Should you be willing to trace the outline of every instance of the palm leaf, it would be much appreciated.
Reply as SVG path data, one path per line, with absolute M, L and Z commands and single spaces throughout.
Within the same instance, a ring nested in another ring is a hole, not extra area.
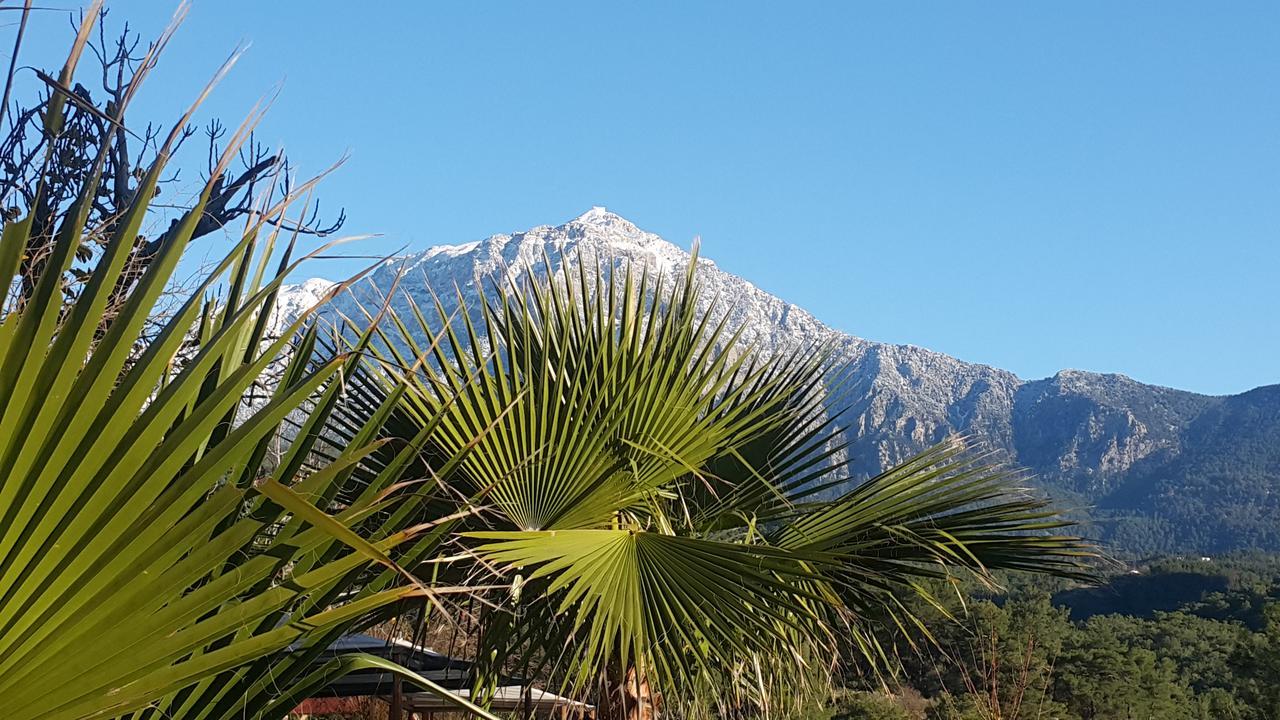
M 1066 525 L 1043 504 L 1017 492 L 1017 476 L 954 440 L 861 484 L 846 476 L 838 414 L 827 410 L 846 378 L 828 350 L 818 346 L 767 357 L 742 344 L 714 304 L 702 301 L 693 260 L 682 277 L 665 277 L 643 268 L 586 258 L 545 258 L 541 272 L 529 267 L 521 284 L 493 285 L 483 306 L 452 315 L 438 298 L 427 311 L 408 300 L 390 318 L 376 355 L 358 382 L 371 399 L 390 397 L 379 367 L 414 368 L 392 423 L 426 432 L 428 417 L 436 424 L 426 457 L 464 457 L 452 465 L 428 460 L 440 482 L 457 490 L 459 507 L 476 508 L 476 515 L 456 528 L 480 567 L 455 573 L 497 572 L 514 589 L 507 595 L 488 595 L 501 608 L 481 614 L 478 692 L 504 669 L 526 667 L 561 679 L 563 689 L 606 701 L 617 684 L 636 674 L 659 689 L 672 711 L 695 715 L 775 704 L 784 679 L 832 672 L 831 658 L 850 651 L 881 664 L 889 659 L 879 639 L 889 632 L 921 630 L 903 598 L 927 594 L 922 579 L 966 571 L 986 577 L 997 567 L 1076 575 L 1090 551 L 1077 537 L 1049 533 Z
M 359 442 L 322 461 L 323 432 L 291 433 L 290 415 L 310 410 L 309 422 L 322 428 L 338 403 L 338 373 L 360 361 L 358 355 L 316 353 L 313 308 L 275 338 L 264 337 L 275 293 L 296 264 L 287 251 L 274 278 L 248 274 L 249 267 L 265 268 L 275 237 L 260 242 L 266 218 L 280 216 L 299 196 L 295 192 L 250 217 L 238 243 L 139 354 L 141 334 L 166 288 L 212 192 L 257 120 L 256 113 L 230 138 L 212 176 L 118 307 L 108 309 L 107 296 L 121 286 L 124 261 L 148 212 L 152 189 L 197 101 L 178 123 L 110 237 L 88 282 L 74 294 L 63 293 L 62 276 L 80 244 L 98 239 L 85 221 L 110 145 L 102 146 L 78 198 L 60 212 L 58 230 L 31 295 L 5 309 L 0 325 L 0 676 L 0 716 L 11 719 L 114 717 L 131 713 L 199 708 L 183 717 L 262 717 L 278 690 L 266 688 L 267 703 L 250 708 L 214 679 L 241 678 L 278 658 L 289 645 L 311 643 L 383 616 L 399 603 L 420 601 L 427 590 L 403 577 L 441 542 L 442 532 L 423 520 L 426 504 L 417 494 L 395 492 L 410 465 L 379 465 L 386 413 L 368 418 L 358 427 Z M 0 240 L 0 267 L 10 279 L 23 249 L 32 242 L 30 216 L 5 224 Z M 253 388 L 270 368 L 284 368 L 270 399 L 252 401 Z M 90 11 L 60 79 L 66 86 L 97 12 Z M 61 125 L 60 100 L 45 113 L 46 132 L 55 139 Z M 267 450 L 273 442 L 283 449 L 283 463 L 271 462 Z M 372 517 L 395 520 L 371 528 Z

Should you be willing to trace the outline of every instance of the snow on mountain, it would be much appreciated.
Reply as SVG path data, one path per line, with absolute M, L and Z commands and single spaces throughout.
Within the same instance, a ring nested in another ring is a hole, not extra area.
M 311 278 L 300 284 L 288 286 L 282 289 L 277 298 L 276 305 L 277 324 L 291 320 L 321 302 L 323 297 L 338 283 L 320 278 Z
M 839 395 L 854 475 L 870 475 L 955 432 L 970 435 L 1034 471 L 1049 490 L 1090 502 L 1143 495 L 1125 484 L 1140 480 L 1180 455 L 1183 435 L 1195 417 L 1217 399 L 1138 383 L 1122 376 L 1066 371 L 1052 378 L 1027 382 L 1004 370 L 964 361 L 919 347 L 874 342 L 833 330 L 808 312 L 718 268 L 711 259 L 698 258 L 704 303 L 716 298 L 715 313 L 728 315 L 730 328 L 743 328 L 743 339 L 770 353 L 824 341 L 832 343 L 851 376 Z M 465 304 L 475 308 L 494 281 L 517 280 L 531 268 L 541 273 L 545 257 L 557 271 L 564 257 L 596 258 L 603 266 L 643 263 L 669 277 L 684 271 L 691 253 L 599 206 L 570 221 L 458 245 L 442 245 L 384 263 L 363 283 L 333 301 L 333 309 L 356 316 L 355 301 L 374 309 L 382 303 L 381 293 L 402 275 L 394 306 L 407 310 L 404 294 L 429 308 L 432 289 L 450 312 L 455 306 L 455 282 Z M 277 306 L 282 319 L 310 306 L 333 285 L 328 280 L 314 279 L 283 289 Z
M 841 361 L 850 363 L 853 373 L 847 398 L 854 411 L 850 416 L 855 472 L 871 473 L 959 430 L 997 439 L 1003 447 L 1011 436 L 1006 412 L 1019 381 L 1013 374 L 986 366 L 968 363 L 918 347 L 873 342 L 834 331 L 803 309 L 757 288 L 746 280 L 719 269 L 711 259 L 699 258 L 699 275 L 707 304 L 717 297 L 716 312 L 729 315 L 729 327 L 743 329 L 743 340 L 770 353 L 823 341 L 835 343 Z M 515 281 L 531 268 L 540 271 L 547 257 L 556 270 L 564 257 L 598 258 L 602 264 L 642 263 L 668 277 L 683 272 L 691 253 L 601 207 L 595 207 L 562 225 L 536 227 L 523 232 L 495 235 L 474 243 L 437 246 L 384 264 L 347 296 L 334 301 L 335 308 L 350 315 L 353 301 L 377 308 L 383 291 L 402 273 L 400 291 L 426 307 L 433 289 L 452 312 L 455 282 L 469 307 L 477 307 L 480 292 L 498 282 Z M 309 305 L 332 285 L 327 281 L 314 279 L 283 290 L 279 304 L 285 317 Z M 399 308 L 407 306 L 402 297 L 392 301 Z

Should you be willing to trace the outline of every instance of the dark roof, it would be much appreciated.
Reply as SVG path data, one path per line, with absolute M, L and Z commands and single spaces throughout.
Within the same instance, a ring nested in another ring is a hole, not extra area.
M 385 639 L 359 634 L 342 636 L 315 659 L 314 665 L 318 666 L 337 656 L 354 653 L 364 653 L 388 659 L 419 674 L 448 689 L 457 690 L 470 688 L 473 680 L 473 662 L 451 657 L 401 639 Z M 313 695 L 317 697 L 348 697 L 390 694 L 395 675 L 379 670 L 361 670 L 336 680 Z M 427 688 L 420 687 L 405 679 L 402 684 L 404 693 L 430 692 Z M 501 685 L 521 685 L 521 678 L 505 676 L 501 678 Z

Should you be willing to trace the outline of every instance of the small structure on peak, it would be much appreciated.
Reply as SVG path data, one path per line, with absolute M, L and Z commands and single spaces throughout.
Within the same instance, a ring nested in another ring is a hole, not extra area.
M 591 208 L 573 220 L 572 222 L 591 224 L 614 219 L 622 219 L 617 215 L 609 211 L 603 206 L 592 206 Z

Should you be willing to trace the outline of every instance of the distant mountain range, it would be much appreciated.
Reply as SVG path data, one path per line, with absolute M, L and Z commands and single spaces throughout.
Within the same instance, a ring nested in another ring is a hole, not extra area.
M 733 326 L 745 327 L 744 340 L 773 351 L 822 340 L 833 343 L 853 374 L 842 401 L 850 407 L 843 417 L 854 474 L 867 476 L 955 432 L 975 436 L 1032 472 L 1041 490 L 1089 520 L 1088 530 L 1118 552 L 1133 554 L 1172 552 L 1212 553 L 1245 548 L 1280 550 L 1280 385 L 1267 386 L 1237 395 L 1217 397 L 1139 383 L 1125 376 L 1065 370 L 1047 379 L 1024 381 L 1009 371 L 964 361 L 919 347 L 875 342 L 832 330 L 809 313 L 700 258 L 700 280 Z M 489 277 L 518 277 L 530 267 L 541 268 L 545 251 L 557 266 L 562 254 L 576 251 L 605 263 L 644 262 L 669 274 L 682 270 L 690 253 L 600 207 L 573 220 L 460 245 L 439 246 L 383 264 L 370 279 L 383 290 L 403 271 L 400 290 L 423 300 L 431 287 L 451 306 L 455 282 L 469 305 L 475 305 Z M 315 278 L 285 290 L 279 302 L 286 315 L 308 306 L 333 283 Z M 363 286 L 335 302 L 339 310 L 358 299 L 370 302 L 372 290 Z

